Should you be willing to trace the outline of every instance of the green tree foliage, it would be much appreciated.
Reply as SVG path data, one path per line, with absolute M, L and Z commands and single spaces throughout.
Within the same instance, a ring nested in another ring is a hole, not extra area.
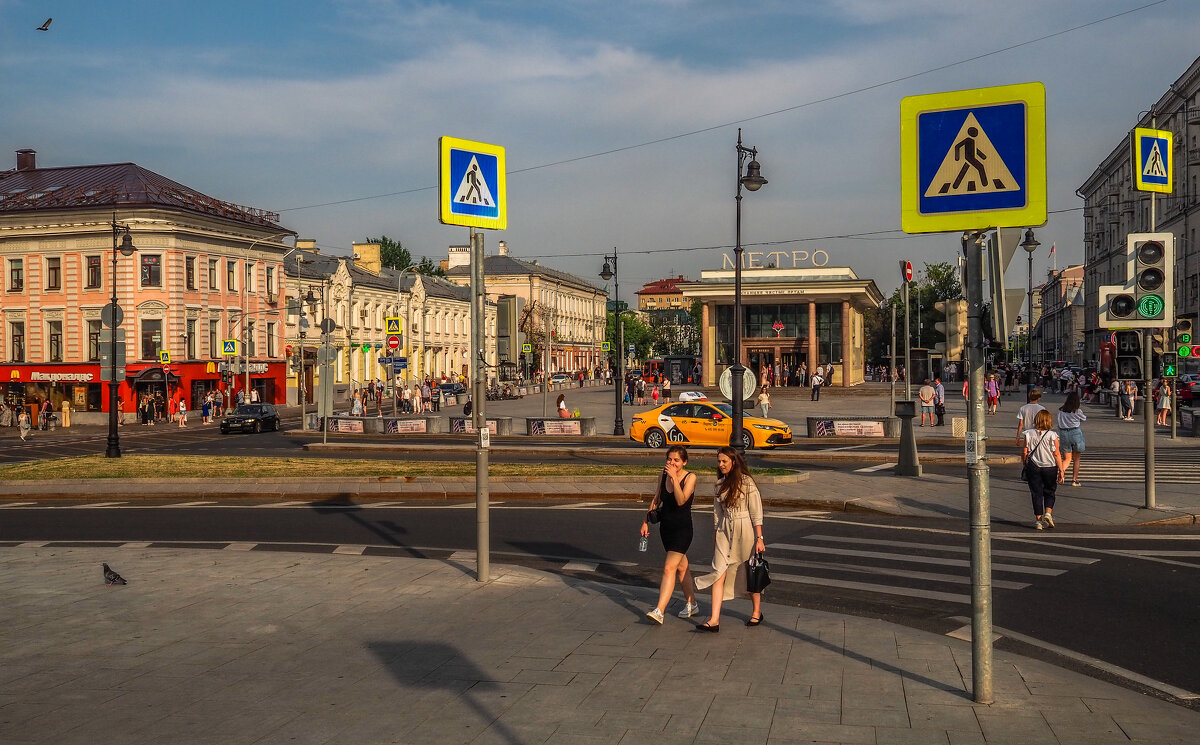
M 423 256 L 419 262 L 415 262 L 409 250 L 399 241 L 382 234 L 379 238 L 367 238 L 366 242 L 380 244 L 381 262 L 383 266 L 398 270 L 408 269 L 424 275 L 444 277 L 445 273 L 438 263 L 427 257 Z
M 607 315 L 606 328 L 606 339 L 610 344 L 610 362 L 617 355 L 624 355 L 629 345 L 635 345 L 635 358 L 640 359 L 645 359 L 650 356 L 653 339 L 653 331 L 633 313 L 625 312 L 620 314 L 624 337 L 624 348 L 619 347 L 617 336 L 616 314 L 610 311 Z
M 935 330 L 935 323 L 945 320 L 944 314 L 934 309 L 934 302 L 962 299 L 963 295 L 957 267 L 946 261 L 933 264 L 926 263 L 920 277 L 915 277 L 909 288 L 909 303 L 911 314 L 907 330 L 913 347 L 932 348 L 937 343 L 946 341 L 944 335 Z M 872 364 L 885 363 L 888 359 L 888 348 L 890 341 L 891 307 L 894 303 L 897 310 L 897 356 L 899 357 L 904 344 L 905 324 L 903 290 L 903 285 L 897 287 L 881 308 L 868 310 L 865 315 L 864 330 L 867 342 L 867 361 Z M 918 335 L 918 317 L 921 325 Z

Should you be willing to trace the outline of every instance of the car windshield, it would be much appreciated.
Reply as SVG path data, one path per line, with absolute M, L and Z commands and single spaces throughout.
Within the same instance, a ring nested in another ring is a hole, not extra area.
M 727 416 L 732 417 L 733 413 L 731 404 L 725 403 L 714 403 L 710 405 L 712 405 L 723 413 Z
M 261 405 L 244 405 L 237 407 L 235 414 L 240 415 L 250 415 L 248 416 L 261 415 L 265 412 Z

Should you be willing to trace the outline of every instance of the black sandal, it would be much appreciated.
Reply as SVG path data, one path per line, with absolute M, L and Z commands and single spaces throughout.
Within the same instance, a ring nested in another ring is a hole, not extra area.
M 710 625 L 706 622 L 705 624 L 695 624 L 695 631 L 700 632 L 704 632 L 719 633 L 719 624 L 715 625 Z
M 757 619 L 752 616 L 747 620 L 745 625 L 749 627 L 757 626 L 761 624 L 764 619 L 764 615 L 760 612 Z

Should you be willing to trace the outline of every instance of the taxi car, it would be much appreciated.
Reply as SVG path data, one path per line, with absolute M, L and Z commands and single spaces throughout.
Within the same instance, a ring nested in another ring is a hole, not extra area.
M 665 404 L 633 416 L 629 432 L 630 439 L 644 443 L 648 448 L 659 448 L 672 444 L 724 446 L 730 443 L 733 418 L 732 406 L 726 402 L 693 401 Z M 772 447 L 791 444 L 792 438 L 790 427 L 780 420 L 750 416 L 743 412 L 742 444 L 746 449 Z

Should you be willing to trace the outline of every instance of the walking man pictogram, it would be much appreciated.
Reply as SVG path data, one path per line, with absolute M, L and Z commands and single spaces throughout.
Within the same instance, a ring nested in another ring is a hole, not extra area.
M 478 203 L 482 198 L 479 183 L 478 166 L 473 162 L 464 178 L 470 185 L 468 192 L 459 200 L 464 202 L 469 200 L 473 203 Z M 472 200 L 470 196 L 474 194 L 476 198 Z
M 957 189 L 972 167 L 978 171 L 981 185 L 986 188 L 988 182 L 985 167 L 981 161 L 986 159 L 986 155 L 976 149 L 975 139 L 979 134 L 979 130 L 974 126 L 967 128 L 967 136 L 955 144 L 955 161 L 961 160 L 965 161 L 953 184 L 944 186 L 941 190 L 943 194 L 951 188 Z M 967 191 L 975 191 L 974 185 L 968 182 Z

